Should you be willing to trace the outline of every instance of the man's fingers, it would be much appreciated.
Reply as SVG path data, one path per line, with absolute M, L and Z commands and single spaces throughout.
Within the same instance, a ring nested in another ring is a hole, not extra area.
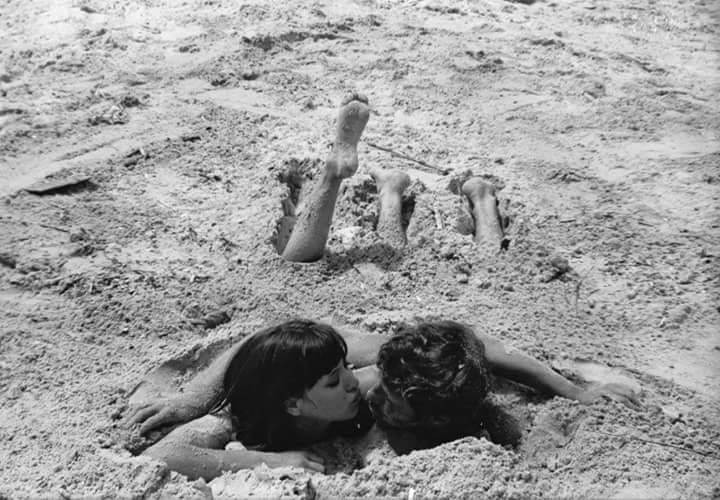
M 634 391 L 630 390 L 625 390 L 623 391 L 615 391 L 607 393 L 604 393 L 601 395 L 607 399 L 611 399 L 615 401 L 619 402 L 628 407 L 635 410 L 638 410 L 642 407 L 638 400 Z

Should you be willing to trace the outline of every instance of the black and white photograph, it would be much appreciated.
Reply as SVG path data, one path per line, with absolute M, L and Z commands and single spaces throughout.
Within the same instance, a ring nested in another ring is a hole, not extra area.
M 0 4 L 0 499 L 497 499 L 720 499 L 720 2 L 708 0 L 3 0 Z

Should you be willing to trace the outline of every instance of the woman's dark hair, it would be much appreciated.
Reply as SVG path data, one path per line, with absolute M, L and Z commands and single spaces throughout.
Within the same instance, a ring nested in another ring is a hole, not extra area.
M 514 436 L 492 435 L 495 430 L 505 429 L 505 425 L 497 420 L 505 414 L 487 399 L 490 388 L 490 377 L 483 344 L 469 327 L 453 321 L 435 321 L 411 325 L 403 325 L 397 332 L 380 350 L 377 363 L 385 386 L 408 402 L 416 416 L 416 421 L 408 425 L 409 431 L 422 437 L 422 447 L 428 447 L 469 435 L 481 435 L 485 430 L 490 433 L 493 441 L 508 444 L 519 437 L 516 432 L 510 432 Z M 504 430 L 499 435 L 510 431 Z
M 247 446 L 273 451 L 287 449 L 301 444 L 295 434 L 292 418 L 286 411 L 287 399 L 300 396 L 347 356 L 347 347 L 345 341 L 331 326 L 308 320 L 292 320 L 260 331 L 246 339 L 230 363 L 224 378 L 224 395 L 215 410 L 229 405 L 236 424 L 237 439 Z

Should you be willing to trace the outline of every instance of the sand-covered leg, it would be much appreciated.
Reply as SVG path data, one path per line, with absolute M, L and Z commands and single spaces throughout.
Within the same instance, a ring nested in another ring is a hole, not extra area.
M 476 243 L 488 243 L 499 247 L 503 239 L 504 235 L 497 206 L 497 200 L 494 187 L 490 184 L 478 178 L 471 178 L 464 183 L 462 187 L 462 191 L 469 201 L 471 210 L 473 216 L 475 227 L 474 238 Z
M 326 161 L 325 169 L 319 181 L 304 200 L 291 235 L 282 255 L 284 259 L 296 262 L 311 262 L 321 258 L 326 244 L 339 188 L 342 180 L 353 175 L 357 171 L 358 165 L 357 145 L 369 117 L 369 109 L 366 97 L 356 94 L 352 94 L 345 98 L 338 116 L 336 137 L 331 151 Z
M 376 181 L 379 196 L 380 210 L 377 231 L 380 236 L 393 247 L 403 247 L 407 242 L 402 222 L 402 197 L 404 192 L 410 184 L 410 178 L 406 173 L 399 170 L 384 170 L 377 168 L 371 170 L 371 174 Z

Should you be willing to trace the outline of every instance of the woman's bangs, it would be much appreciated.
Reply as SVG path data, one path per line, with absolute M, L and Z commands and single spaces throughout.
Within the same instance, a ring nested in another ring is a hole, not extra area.
M 347 354 L 347 348 L 343 339 L 335 331 L 322 329 L 322 331 L 313 331 L 312 340 L 305 345 L 304 353 L 305 367 L 305 386 L 308 388 L 315 384 L 320 378 L 333 370 L 337 364 L 345 359 Z

